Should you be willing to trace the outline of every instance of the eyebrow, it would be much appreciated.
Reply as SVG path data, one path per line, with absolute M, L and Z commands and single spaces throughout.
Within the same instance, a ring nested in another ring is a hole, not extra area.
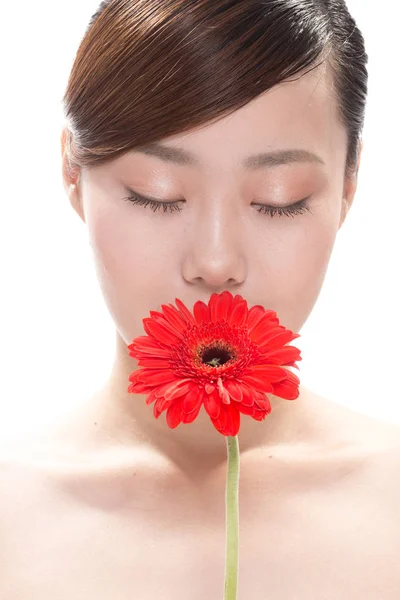
M 316 154 L 305 149 L 287 149 L 270 152 L 266 152 L 249 156 L 242 162 L 242 166 L 248 170 L 255 170 L 283 165 L 308 162 L 321 164 L 325 164 L 322 158 Z M 198 158 L 190 152 L 181 148 L 166 146 L 157 142 L 156 142 L 133 149 L 137 152 L 156 157 L 166 162 L 188 166 L 198 166 L 201 164 Z

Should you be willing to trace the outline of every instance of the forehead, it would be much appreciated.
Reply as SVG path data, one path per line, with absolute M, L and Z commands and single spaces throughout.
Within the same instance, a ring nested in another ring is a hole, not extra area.
M 199 168 L 226 161 L 227 165 L 234 161 L 243 164 L 242 159 L 250 153 L 264 152 L 269 150 L 291 148 L 306 149 L 320 154 L 323 149 L 327 155 L 341 143 L 345 143 L 346 132 L 337 118 L 337 110 L 330 70 L 323 64 L 302 76 L 298 76 L 276 86 L 258 97 L 243 107 L 217 121 L 193 129 L 188 132 L 162 139 L 163 147 L 183 150 L 181 159 L 178 152 L 163 154 L 163 161 Z M 144 149 L 144 154 L 161 155 L 151 151 Z M 144 155 L 136 150 L 134 154 Z
M 115 174 L 135 173 L 137 177 L 161 179 L 174 175 L 199 177 L 213 185 L 224 178 L 264 176 L 273 164 L 303 165 L 306 170 L 312 168 L 312 173 L 341 173 L 345 166 L 347 142 L 347 132 L 338 119 L 337 108 L 330 69 L 324 63 L 310 71 L 277 85 L 236 111 L 183 133 L 161 139 L 156 144 L 134 149 L 101 168 L 100 172 Z M 314 153 L 320 160 L 310 161 L 306 153 Z M 285 172 L 271 168 L 270 173 Z M 263 158 L 257 169 L 259 157 Z M 299 161 L 299 153 L 304 155 Z

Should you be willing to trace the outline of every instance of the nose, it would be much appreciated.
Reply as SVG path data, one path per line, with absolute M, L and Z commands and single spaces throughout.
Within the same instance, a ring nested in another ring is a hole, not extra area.
M 182 274 L 185 280 L 206 290 L 219 293 L 225 290 L 237 287 L 245 281 L 247 273 L 246 258 L 244 253 L 245 241 L 244 237 L 243 224 L 238 216 L 234 214 L 229 203 L 216 203 L 201 212 L 192 227 L 188 239 L 182 266 Z

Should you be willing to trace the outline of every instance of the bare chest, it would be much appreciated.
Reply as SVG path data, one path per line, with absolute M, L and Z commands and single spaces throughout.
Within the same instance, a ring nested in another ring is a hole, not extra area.
M 5 600 L 116 600 L 157 600 L 161 598 L 178 600 L 223 599 L 225 559 L 225 531 L 215 523 L 223 523 L 224 514 L 223 493 L 219 499 L 203 496 L 204 509 L 201 514 L 193 504 L 193 512 L 186 498 L 179 505 L 179 500 L 151 498 L 133 501 L 116 485 L 101 498 L 93 490 L 89 493 L 83 487 L 79 495 L 67 496 L 36 483 L 28 495 L 29 487 L 21 489 L 10 515 L 1 569 L 0 597 Z M 243 495 L 240 513 L 240 542 L 238 600 L 338 600 L 379 600 L 397 600 L 400 596 L 400 546 L 397 526 L 390 511 L 385 510 L 380 493 L 368 493 L 368 485 L 342 480 L 342 484 L 303 487 L 287 497 L 255 496 Z

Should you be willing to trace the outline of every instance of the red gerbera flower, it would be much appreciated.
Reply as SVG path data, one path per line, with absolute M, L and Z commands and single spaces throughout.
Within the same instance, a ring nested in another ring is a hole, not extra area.
M 299 378 L 283 366 L 299 367 L 294 362 L 302 360 L 298 348 L 284 345 L 301 336 L 280 325 L 276 312 L 264 309 L 260 304 L 248 309 L 246 300 L 239 295 L 234 296 L 228 291 L 211 295 L 208 305 L 201 301 L 195 302 L 192 314 L 180 299 L 175 299 L 176 307 L 172 304 L 162 306 L 162 312 L 150 311 L 151 318 L 142 319 L 147 336 L 139 336 L 128 346 L 130 355 L 138 360 L 139 369 L 129 375 L 128 393 L 149 394 L 146 403 L 154 403 L 154 415 L 157 419 L 165 409 L 168 427 L 173 429 L 181 423 L 190 423 L 194 421 L 203 405 L 217 431 L 226 436 L 236 436 L 240 427 L 240 413 L 262 422 L 271 411 L 271 404 L 266 394 L 270 393 L 288 400 L 295 400 L 299 395 Z

